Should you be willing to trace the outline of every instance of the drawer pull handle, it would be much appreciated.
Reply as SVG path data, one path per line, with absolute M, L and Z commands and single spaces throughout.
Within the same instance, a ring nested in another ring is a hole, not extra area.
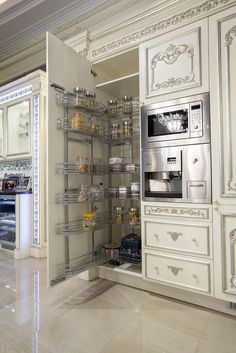
M 180 271 L 183 271 L 183 268 L 179 267 L 176 267 L 174 266 L 169 265 L 167 266 L 169 270 L 170 268 L 172 272 L 176 277 L 178 275 Z
M 198 276 L 195 274 L 193 274 L 193 278 L 197 281 L 195 282 L 198 282 Z
M 231 288 L 236 288 L 236 277 L 234 276 L 232 276 L 230 280 L 231 286 Z
M 158 266 L 156 266 L 154 267 L 157 273 L 158 276 L 160 274 L 159 271 L 159 270 Z
M 173 241 L 177 241 L 179 237 L 183 235 L 181 232 L 167 232 L 168 235 L 169 233 Z
M 159 237 L 157 233 L 155 233 L 153 234 L 157 241 L 159 241 Z
M 198 246 L 198 243 L 196 238 L 193 238 L 192 240 L 195 245 Z

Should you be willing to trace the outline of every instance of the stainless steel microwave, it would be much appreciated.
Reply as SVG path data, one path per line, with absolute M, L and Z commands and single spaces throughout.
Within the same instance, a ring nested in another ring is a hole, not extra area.
M 148 148 L 165 147 L 177 145 L 183 145 L 203 143 L 210 143 L 210 120 L 209 93 L 203 93 L 205 94 L 196 95 L 158 103 L 143 106 L 141 109 L 141 136 L 142 148 Z

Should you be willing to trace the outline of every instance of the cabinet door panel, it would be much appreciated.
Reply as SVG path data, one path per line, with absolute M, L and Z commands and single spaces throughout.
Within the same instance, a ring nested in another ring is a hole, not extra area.
M 219 298 L 236 302 L 236 212 L 234 206 L 220 206 L 215 208 L 213 216 L 214 218 L 214 236 L 215 240 L 214 244 L 215 252 L 215 272 L 216 292 L 216 296 Z
M 30 103 L 29 99 L 24 101 L 13 105 L 7 108 L 7 151 L 6 156 L 24 156 L 31 153 L 30 152 Z
M 142 83 L 140 86 L 140 97 L 141 101 L 149 100 L 154 96 L 156 102 L 164 99 L 166 94 L 170 99 L 174 94 L 174 98 L 185 95 L 208 91 L 208 41 L 205 33 L 207 30 L 207 19 L 203 20 L 176 30 L 156 38 L 145 43 L 140 46 L 140 79 Z
M 0 158 L 4 157 L 3 156 L 3 151 L 4 153 L 3 148 L 3 111 L 4 110 L 0 109 Z
M 70 266 L 76 267 L 75 260 L 91 252 L 91 247 L 92 237 L 85 233 L 76 235 L 72 237 L 66 237 L 56 234 L 56 225 L 60 223 L 66 223 L 70 221 L 75 221 L 81 213 L 81 205 L 76 205 L 64 206 L 55 204 L 55 197 L 56 193 L 64 193 L 66 185 L 65 181 L 68 177 L 56 174 L 56 163 L 64 161 L 67 152 L 68 144 L 66 140 L 66 134 L 61 130 L 57 130 L 57 119 L 64 117 L 64 107 L 57 104 L 56 101 L 57 90 L 49 85 L 51 81 L 64 87 L 66 91 L 73 92 L 74 87 L 79 86 L 91 90 L 95 87 L 91 73 L 90 62 L 86 59 L 78 54 L 50 33 L 47 33 L 47 63 L 48 85 L 48 117 L 46 130 L 47 134 L 46 138 L 47 142 L 47 198 L 48 202 L 47 213 L 47 228 L 48 250 L 48 280 L 50 285 L 52 280 L 57 279 L 59 272 Z M 75 186 L 79 184 L 77 179 Z M 85 265 L 83 270 L 87 270 Z M 78 149 L 77 154 L 81 151 Z
M 235 64 L 236 60 L 236 8 L 234 8 L 212 17 L 210 24 L 210 47 L 211 73 L 210 77 L 212 90 L 211 95 L 211 114 L 212 138 L 213 176 L 213 192 L 218 202 L 229 203 L 235 203 L 236 193 L 236 140 L 235 136 L 236 126 L 236 102 L 235 98 L 236 90 L 236 68 Z

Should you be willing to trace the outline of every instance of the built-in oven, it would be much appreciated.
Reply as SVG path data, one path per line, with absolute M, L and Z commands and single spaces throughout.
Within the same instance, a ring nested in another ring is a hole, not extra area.
M 141 138 L 142 148 L 146 148 L 167 147 L 177 145 L 184 145 L 210 142 L 210 125 L 209 102 L 209 93 L 203 93 L 205 94 L 196 95 L 169 101 L 166 101 L 150 105 L 146 105 L 141 108 Z

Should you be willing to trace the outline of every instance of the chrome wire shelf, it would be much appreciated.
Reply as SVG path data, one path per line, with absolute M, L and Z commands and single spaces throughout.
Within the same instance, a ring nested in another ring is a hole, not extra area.
M 108 261 L 107 257 L 105 257 L 99 254 L 90 252 L 86 254 L 70 260 L 69 264 L 58 264 L 56 269 L 57 273 L 57 277 L 53 280 L 51 281 L 51 285 L 53 285 L 65 279 L 65 278 L 84 271 L 90 268 L 101 265 L 107 262 L 109 262 Z
M 99 165 L 93 164 L 89 161 L 88 160 L 87 164 L 83 163 L 57 163 L 56 166 L 56 173 L 60 175 L 71 174 L 80 174 L 97 175 L 101 175 L 110 173 L 115 174 L 128 174 L 139 173 L 139 165 L 132 164 L 124 164 L 122 168 L 122 170 L 114 170 L 114 166 L 113 168 L 112 165 L 103 164 Z
M 107 116 L 111 119 L 119 119 L 126 118 L 127 120 L 127 117 L 132 116 L 132 118 L 136 116 L 139 116 L 140 110 L 140 105 L 138 97 L 134 97 L 132 102 L 131 103 L 131 109 L 125 113 L 124 114 L 123 109 L 122 100 L 120 99 L 118 100 L 115 113 L 111 114 L 108 109 L 106 110 L 107 114 Z
M 56 196 L 56 203 L 59 204 L 64 204 L 64 205 L 81 203 L 90 202 L 99 202 L 104 201 L 107 197 L 107 192 L 105 191 L 98 191 L 94 192 L 90 191 L 84 191 L 80 189 L 70 189 L 63 193 L 57 193 Z
M 106 106 L 101 103 L 95 100 L 94 105 L 94 107 L 88 106 L 85 104 L 75 104 L 74 99 L 75 101 L 75 95 L 71 93 L 67 92 L 63 92 L 56 95 L 56 103 L 63 106 L 63 107 L 81 111 L 95 115 L 100 115 L 98 116 L 105 115 L 106 113 Z
M 126 262 L 130 263 L 137 264 L 141 263 L 142 259 L 141 260 L 141 255 L 139 254 L 128 253 L 120 252 L 119 255 L 119 261 L 122 262 Z
M 104 213 L 97 213 L 93 225 L 87 225 L 83 218 L 67 223 L 69 224 L 61 223 L 57 224 L 56 229 L 56 233 L 59 235 L 69 236 L 72 235 L 76 235 L 87 232 L 96 231 L 102 229 L 106 226 L 108 217 L 108 214 Z

